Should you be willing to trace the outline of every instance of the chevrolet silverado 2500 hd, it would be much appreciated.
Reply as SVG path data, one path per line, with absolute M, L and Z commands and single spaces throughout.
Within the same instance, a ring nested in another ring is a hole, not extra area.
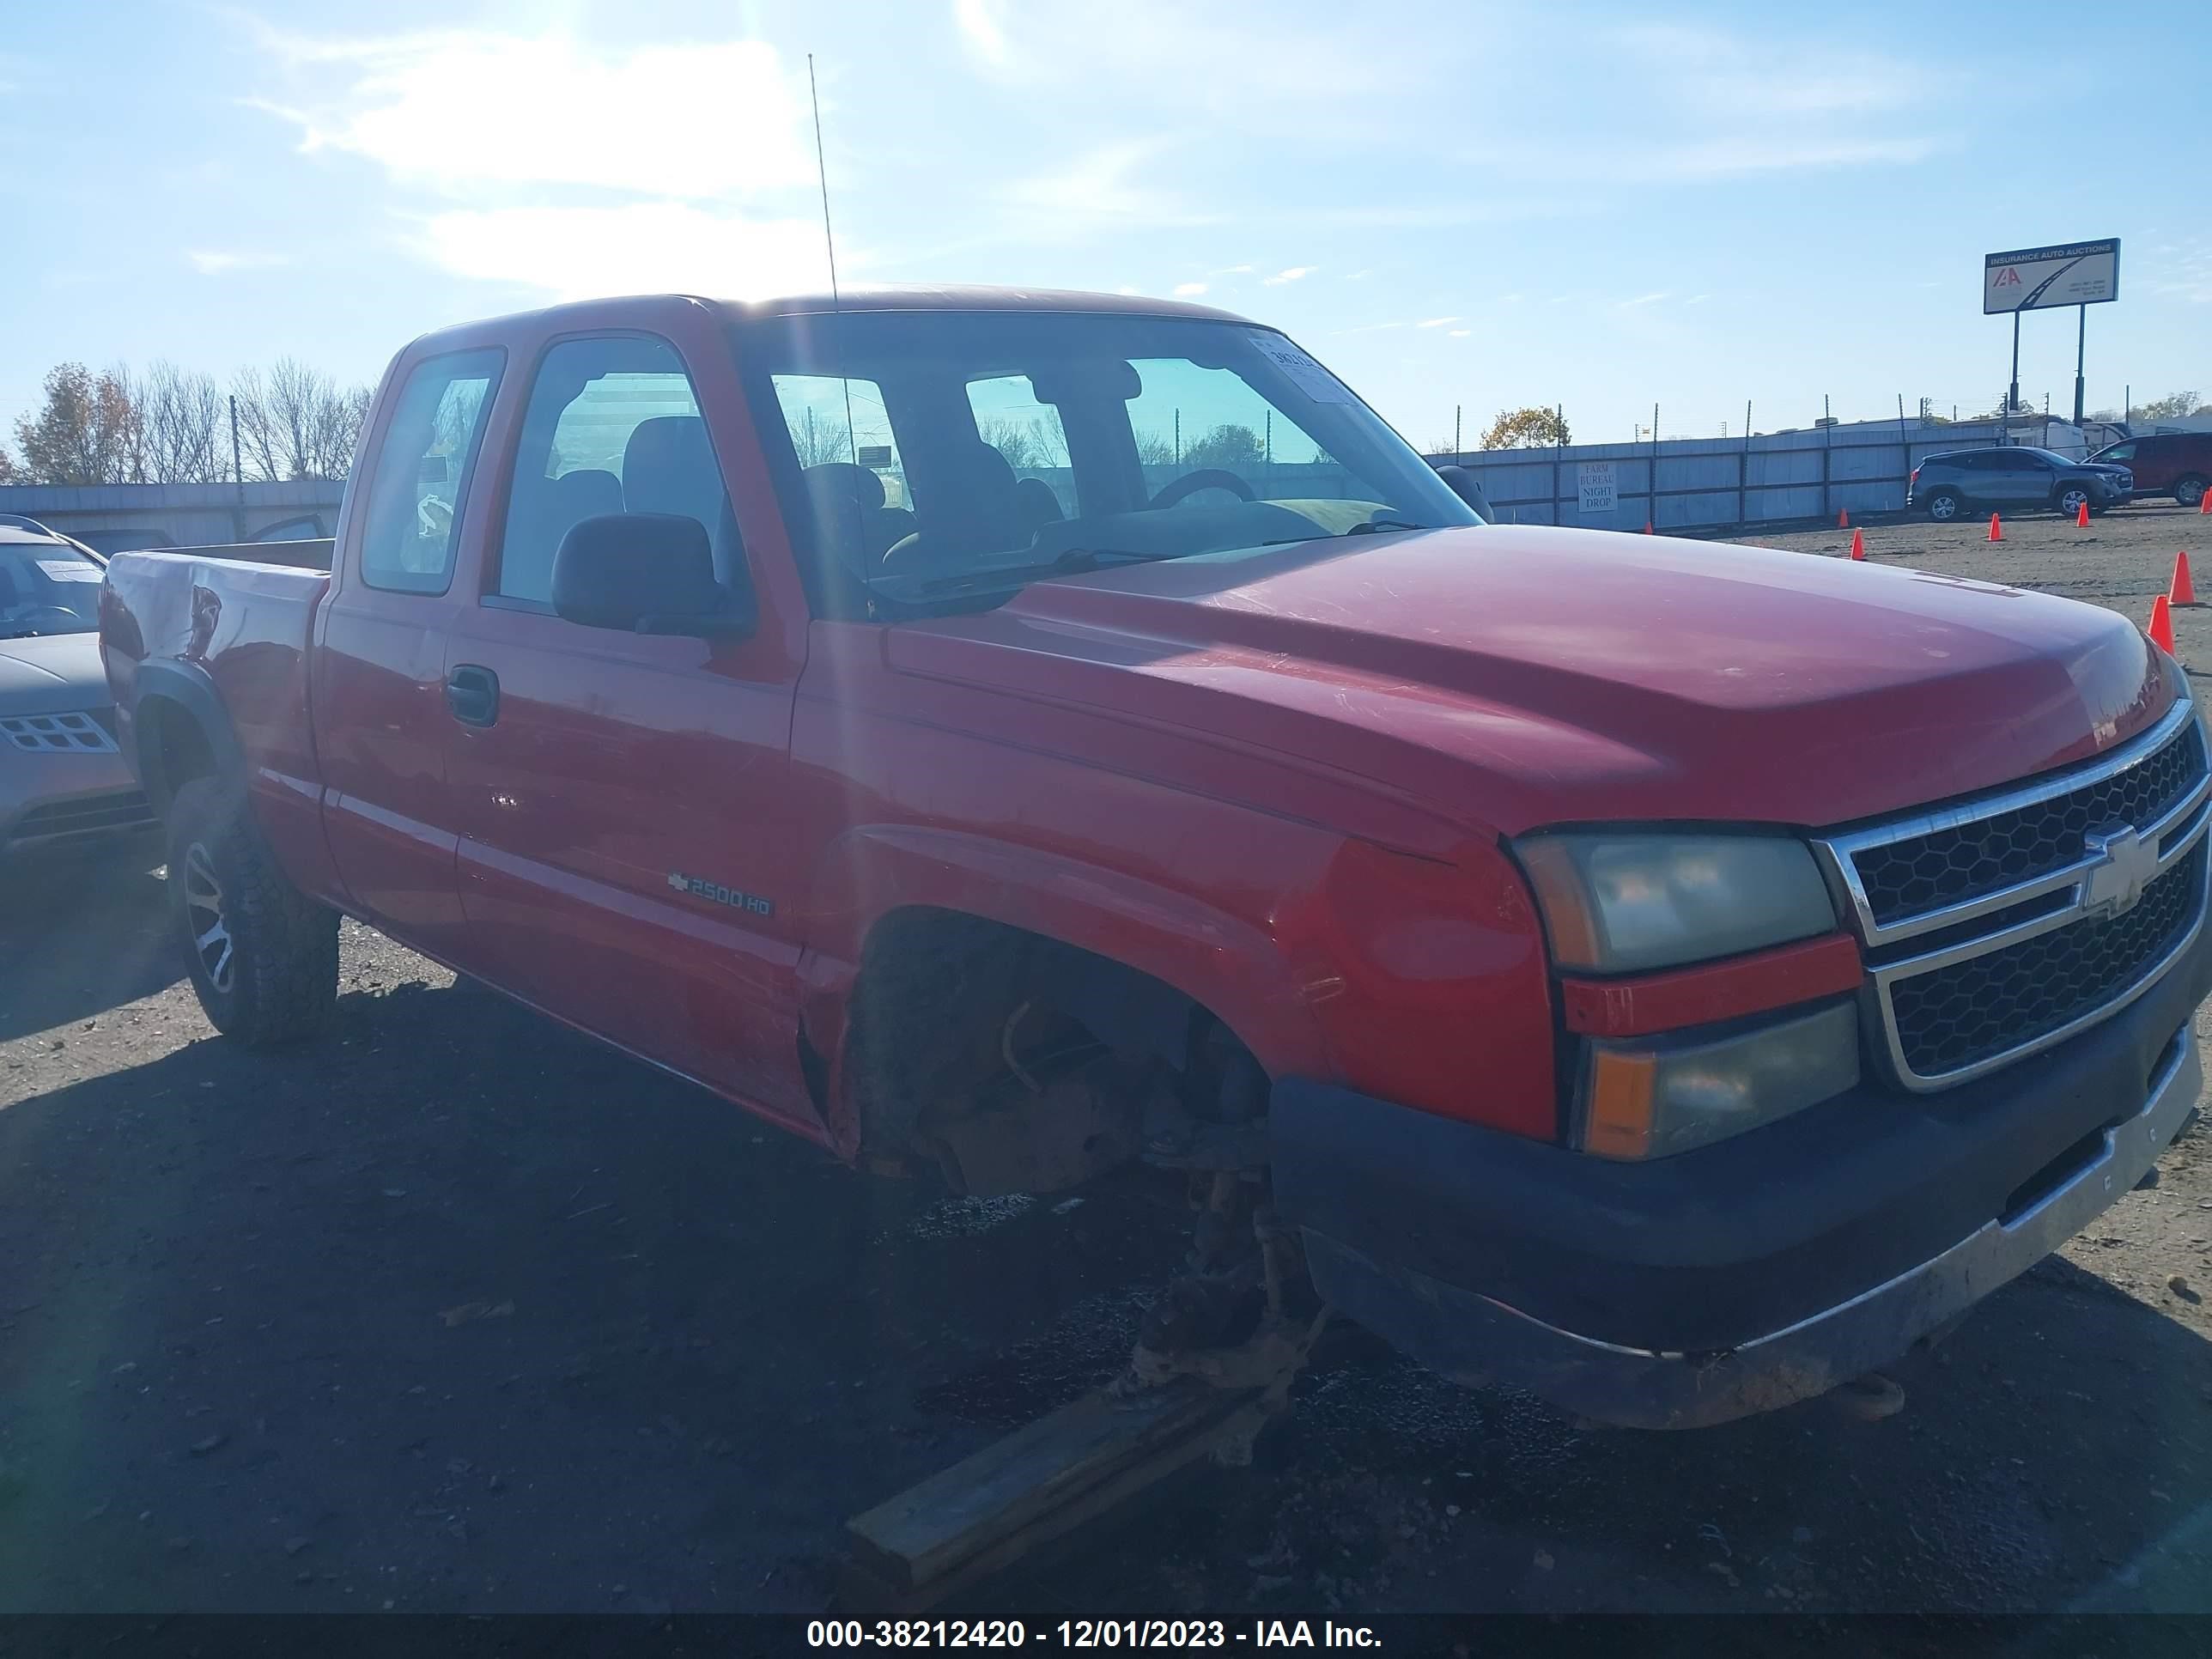
M 2078 1230 L 2143 1176 L 2193 1107 L 2200 1080 L 2191 1014 L 2208 990 L 2206 739 L 2180 670 L 2120 617 L 2082 605 L 1929 574 L 1688 541 L 1489 524 L 1325 368 L 1276 331 L 1212 309 L 1078 295 L 927 289 L 738 305 L 676 296 L 592 302 L 444 331 L 408 346 L 383 380 L 324 574 L 178 551 L 118 556 L 102 589 L 102 643 L 126 754 L 167 824 L 169 884 L 197 993 L 219 1030 L 257 1045 L 305 1036 L 332 1006 L 341 912 L 873 1170 L 933 1172 L 968 1193 L 1051 1190 L 1143 1162 L 1180 1171 L 1201 1200 L 1188 1294 L 1164 1297 L 1148 1343 L 1234 1343 L 1255 1317 L 1254 1240 L 1291 1241 L 1325 1301 L 1454 1377 L 1521 1383 L 1595 1419 L 1690 1427 L 1814 1395 L 1892 1360 Z

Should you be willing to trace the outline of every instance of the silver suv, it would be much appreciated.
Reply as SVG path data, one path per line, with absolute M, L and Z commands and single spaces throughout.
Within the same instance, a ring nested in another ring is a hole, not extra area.
M 2046 508 L 2073 518 L 2085 502 L 2093 514 L 2124 503 L 2133 493 L 2133 477 L 2125 466 L 2075 461 L 2045 449 L 2022 445 L 1942 453 L 1927 456 L 1913 471 L 1908 485 L 1907 507 L 1921 506 L 1936 522 L 1948 522 L 1967 512 L 1999 512 Z

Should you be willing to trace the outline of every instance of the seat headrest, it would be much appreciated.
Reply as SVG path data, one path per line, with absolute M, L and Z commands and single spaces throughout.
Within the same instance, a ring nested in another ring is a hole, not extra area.
M 634 429 L 625 447 L 622 484 L 624 506 L 629 512 L 660 512 L 698 518 L 711 529 L 723 489 L 703 418 L 694 415 L 647 418 Z
M 847 462 L 829 462 L 805 468 L 806 486 L 822 500 L 846 500 L 866 512 L 883 507 L 887 498 L 881 477 L 872 469 Z
M 623 510 L 623 486 L 611 472 L 598 469 L 577 469 L 550 480 L 546 499 L 554 514 L 566 525 L 586 517 L 620 513 Z

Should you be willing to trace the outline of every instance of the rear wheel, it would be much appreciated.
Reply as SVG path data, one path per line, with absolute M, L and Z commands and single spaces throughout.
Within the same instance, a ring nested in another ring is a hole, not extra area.
M 2174 489 L 2175 498 L 2179 504 L 2186 507 L 2197 507 L 2201 506 L 2208 487 L 2208 479 L 2203 476 L 2191 474 L 2177 480 Z
M 2058 512 L 2069 518 L 2076 518 L 2085 504 L 2093 514 L 2100 511 L 2099 504 L 2086 486 L 2078 484 L 2063 486 L 2057 495 L 2055 503 Z
M 1926 507 L 1929 518 L 1938 523 L 1949 523 L 1958 517 L 1964 504 L 1956 491 L 1943 488 L 1932 492 L 1928 497 Z
M 337 966 L 337 915 L 294 889 L 278 867 L 240 792 L 202 777 L 179 789 L 168 814 L 168 879 L 172 911 L 185 940 L 190 976 L 203 1009 L 219 1032 L 253 1047 L 274 1047 L 312 1036 L 325 1026 L 335 1001 Z

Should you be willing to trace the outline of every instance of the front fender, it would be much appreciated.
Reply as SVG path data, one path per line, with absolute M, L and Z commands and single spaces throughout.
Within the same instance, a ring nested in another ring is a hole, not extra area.
M 869 933 L 879 921 L 896 910 L 923 906 L 974 915 L 1085 949 L 1147 975 L 1200 1003 L 1226 1024 L 1272 1074 L 1328 1075 L 1331 1069 L 1321 1025 L 1294 963 L 1263 929 L 1183 891 L 1048 851 L 968 831 L 895 824 L 860 825 L 840 837 L 824 854 L 813 882 L 808 936 L 799 964 L 801 1016 L 809 1042 L 836 1065 L 843 1050 L 848 1001 Z M 832 1129 L 848 1152 L 858 1130 L 832 1086 Z

